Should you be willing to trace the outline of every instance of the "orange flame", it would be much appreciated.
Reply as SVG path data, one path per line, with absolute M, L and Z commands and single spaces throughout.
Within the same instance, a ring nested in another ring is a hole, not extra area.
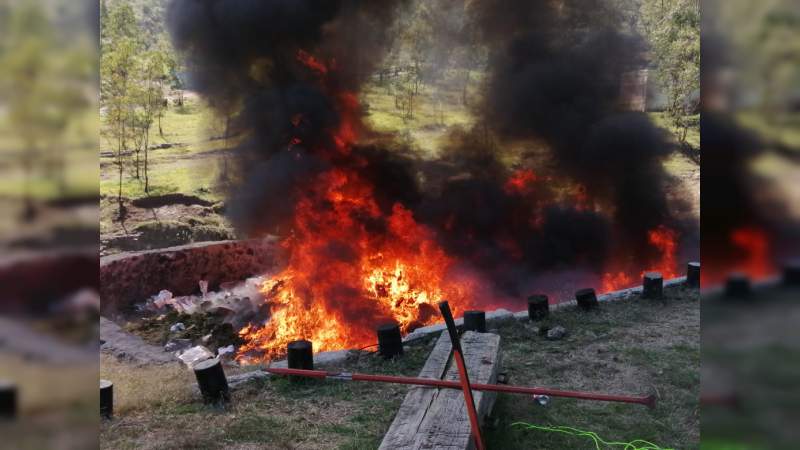
M 743 261 L 739 263 L 736 270 L 740 270 L 752 277 L 758 278 L 767 276 L 774 272 L 774 268 L 772 262 L 769 240 L 766 231 L 752 227 L 742 227 L 731 232 L 730 240 L 735 246 L 743 250 L 745 254 Z
M 521 169 L 513 173 L 506 182 L 503 189 L 509 194 L 519 194 L 521 195 L 528 194 L 533 190 L 533 185 L 538 179 L 537 175 L 531 169 Z
M 601 281 L 601 286 L 602 292 L 608 292 L 631 287 L 639 283 L 647 271 L 656 271 L 660 272 L 665 280 L 678 277 L 679 275 L 676 268 L 677 233 L 666 226 L 662 225 L 648 232 L 648 240 L 650 244 L 658 250 L 661 256 L 658 263 L 653 268 L 643 271 L 638 274 L 638 279 L 634 274 L 624 271 L 612 271 L 604 274 Z
M 374 199 L 371 186 L 354 171 L 347 169 L 334 169 L 319 176 L 297 205 L 292 236 L 283 243 L 290 253 L 287 268 L 264 283 L 261 289 L 270 307 L 271 317 L 265 325 L 244 327 L 239 333 L 247 343 L 239 349 L 239 359 L 245 363 L 281 356 L 290 340 L 311 339 L 315 351 L 365 347 L 375 342 L 375 327 L 392 320 L 398 323 L 403 333 L 439 320 L 436 308 L 437 302 L 447 299 L 457 314 L 468 307 L 473 297 L 470 281 L 455 282 L 446 276 L 455 262 L 437 245 L 429 229 L 416 223 L 411 212 L 400 204 L 395 204 L 388 215 L 384 215 Z M 371 224 L 381 231 L 370 229 Z
M 322 75 L 326 75 L 328 72 L 328 68 L 325 64 L 320 61 L 315 57 L 302 49 L 297 51 L 297 60 L 302 64 L 312 70 Z

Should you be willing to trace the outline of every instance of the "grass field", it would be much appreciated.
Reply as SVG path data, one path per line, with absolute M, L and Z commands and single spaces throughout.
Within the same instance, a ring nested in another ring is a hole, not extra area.
M 534 323 L 513 321 L 504 323 L 496 330 L 502 336 L 502 371 L 508 374 L 511 384 L 635 394 L 657 393 L 659 405 L 652 411 L 638 405 L 591 402 L 554 398 L 548 407 L 538 406 L 532 399 L 511 394 L 499 396 L 486 432 L 487 446 L 496 449 L 528 449 L 593 448 L 591 440 L 523 429 L 513 423 L 524 422 L 540 425 L 566 425 L 596 432 L 601 436 L 614 441 L 645 439 L 670 449 L 699 449 L 698 395 L 699 383 L 699 305 L 696 292 L 675 288 L 667 290 L 667 303 L 654 303 L 636 298 L 612 304 L 604 304 L 601 311 L 589 315 L 575 310 L 562 310 L 552 316 L 548 324 L 566 326 L 570 335 L 562 341 L 548 341 L 537 334 Z M 101 447 L 111 449 L 155 448 L 162 449 L 336 448 L 341 449 L 373 449 L 379 445 L 407 391 L 403 386 L 352 382 L 316 381 L 294 384 L 278 377 L 250 383 L 234 393 L 231 408 L 220 412 L 202 406 L 198 393 L 192 391 L 193 375 L 185 369 L 154 369 L 130 367 L 104 357 L 100 376 L 114 380 L 116 387 L 118 418 L 101 426 Z M 370 354 L 353 353 L 347 361 L 329 369 L 354 372 L 417 375 L 435 341 L 431 338 L 409 347 L 403 357 L 388 363 Z

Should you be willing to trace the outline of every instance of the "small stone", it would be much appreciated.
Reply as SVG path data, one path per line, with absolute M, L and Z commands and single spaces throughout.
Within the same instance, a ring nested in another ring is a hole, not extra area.
M 547 331 L 546 338 L 553 341 L 562 339 L 566 336 L 567 332 L 565 328 L 561 326 L 556 326 Z
M 211 351 L 206 348 L 202 346 L 196 346 L 186 350 L 181 353 L 178 357 L 187 367 L 191 369 L 197 364 L 201 362 L 214 357 L 214 355 Z
M 186 328 L 184 324 L 180 322 L 173 324 L 170 328 L 170 332 L 173 333 L 184 331 Z
M 176 339 L 168 341 L 164 348 L 165 352 L 175 352 L 188 349 L 192 346 L 192 341 L 189 339 Z
M 234 345 L 229 345 L 227 346 L 218 348 L 217 355 L 218 357 L 222 357 L 227 354 L 232 354 L 236 351 Z

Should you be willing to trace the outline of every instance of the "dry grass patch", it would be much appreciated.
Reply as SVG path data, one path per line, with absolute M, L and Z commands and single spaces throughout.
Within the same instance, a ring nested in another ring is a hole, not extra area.
M 129 364 L 123 363 L 108 355 L 101 355 L 100 378 L 112 381 L 114 385 L 114 404 L 115 414 L 125 414 L 129 412 L 147 410 L 177 404 L 186 403 L 192 401 L 193 395 L 191 385 L 194 381 L 194 374 L 179 363 L 164 365 L 135 367 Z

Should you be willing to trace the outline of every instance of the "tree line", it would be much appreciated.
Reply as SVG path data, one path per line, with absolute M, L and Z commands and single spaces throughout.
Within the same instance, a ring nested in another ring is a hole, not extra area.
M 179 66 L 166 35 L 156 36 L 143 35 L 141 31 L 141 19 L 128 2 L 116 2 L 110 6 L 102 0 L 100 11 L 101 34 L 100 38 L 101 62 L 100 66 L 101 78 L 101 117 L 103 121 L 102 135 L 113 149 L 118 181 L 117 199 L 119 216 L 124 218 L 125 212 L 122 194 L 126 172 L 141 184 L 145 193 L 150 194 L 149 162 L 151 145 L 151 131 L 156 127 L 160 136 L 164 138 L 162 119 L 168 106 L 167 90 L 181 87 L 178 74 Z
M 68 196 L 67 157 L 71 149 L 65 143 L 68 131 L 91 105 L 87 90 L 97 78 L 96 70 L 89 37 L 61 27 L 51 11 L 38 0 L 14 3 L 0 2 L 0 104 L 3 123 L 8 129 L 10 140 L 4 142 L 1 152 L 12 159 L 21 170 L 23 177 L 21 196 L 24 206 L 22 219 L 29 221 L 36 217 L 34 185 L 44 183 L 55 185 L 55 197 Z M 74 4 L 57 2 L 59 19 L 80 17 L 83 11 Z

